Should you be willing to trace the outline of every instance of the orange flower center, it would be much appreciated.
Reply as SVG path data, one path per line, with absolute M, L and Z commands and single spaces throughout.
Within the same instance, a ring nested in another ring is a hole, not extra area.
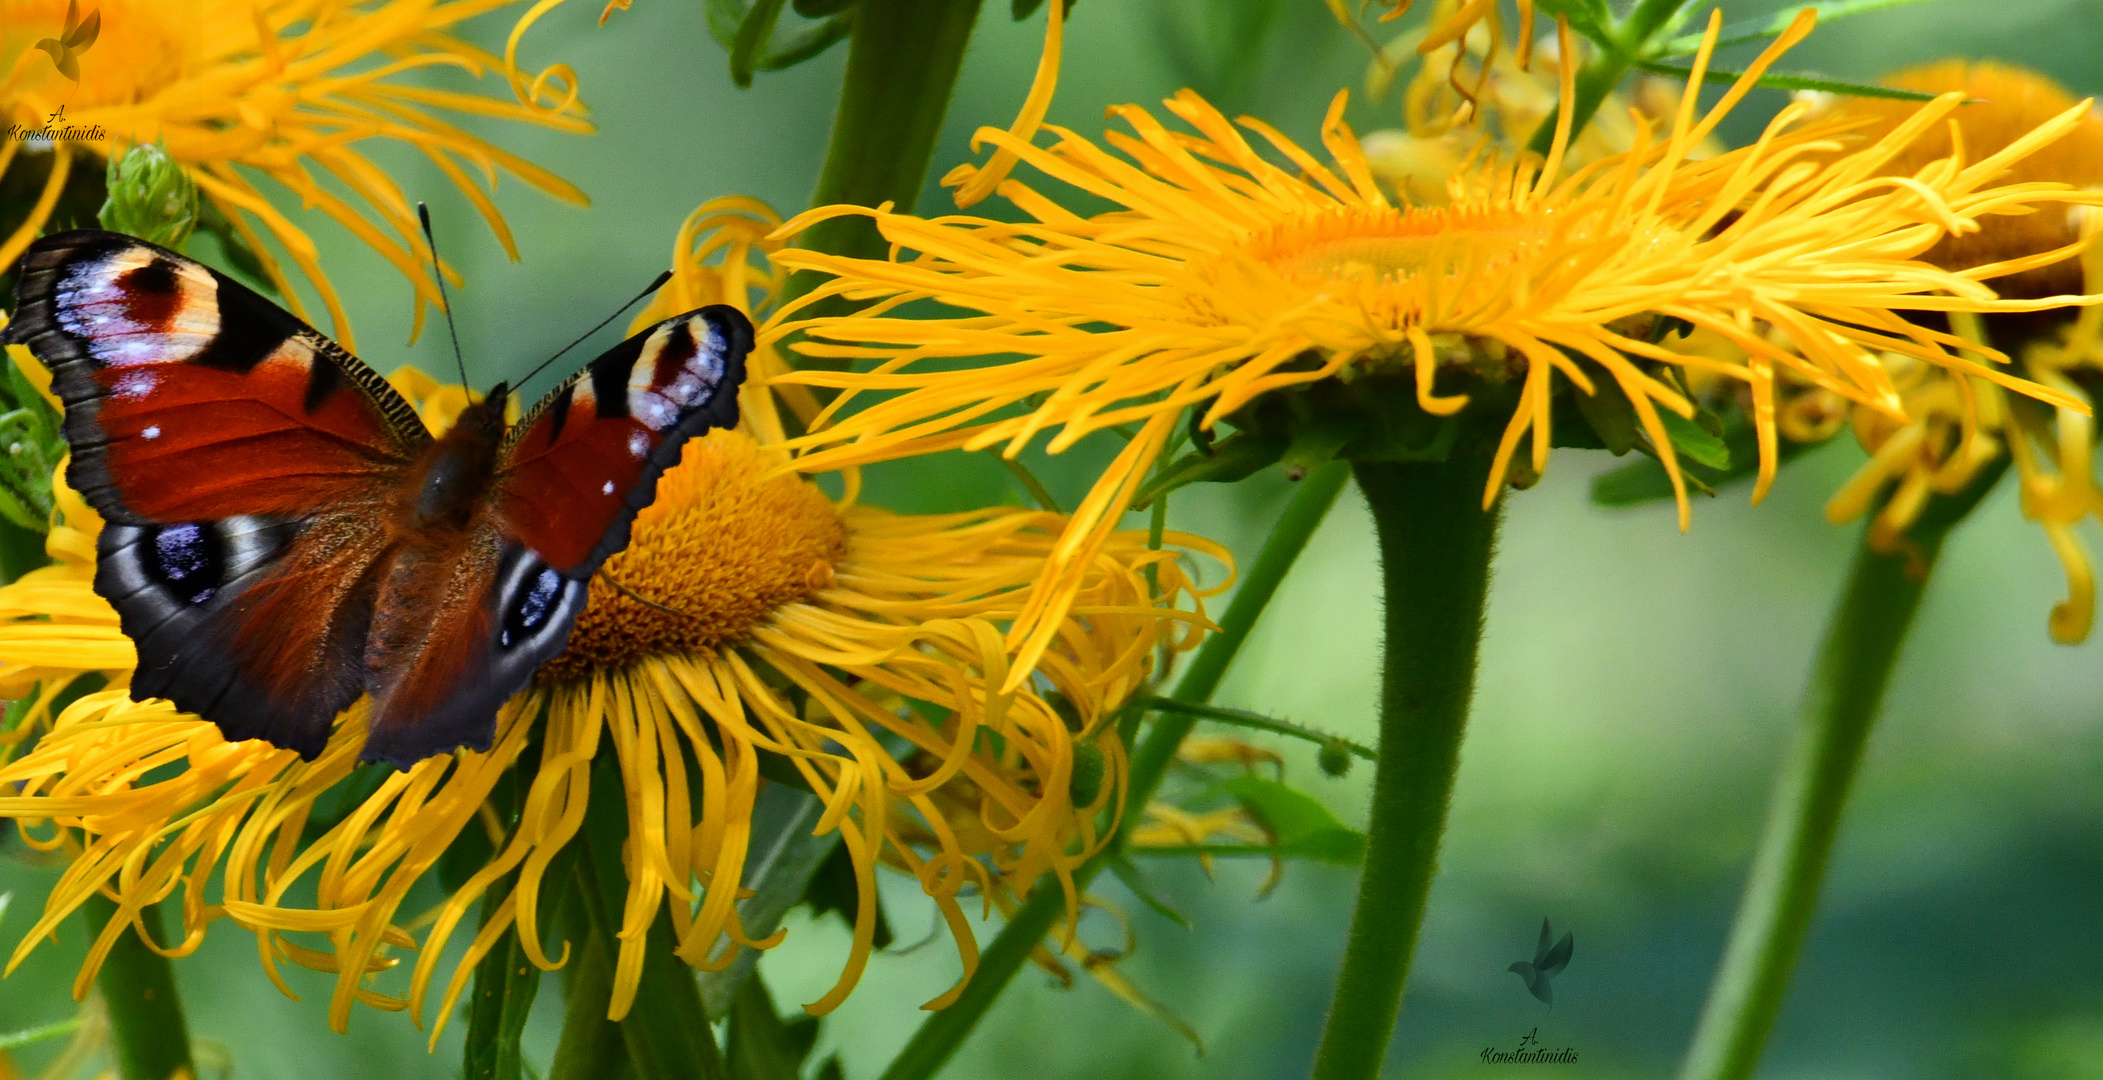
M 833 504 L 813 484 L 793 475 L 766 477 L 776 463 L 742 432 L 716 431 L 687 443 L 681 462 L 661 476 L 655 501 L 638 515 L 628 548 L 605 563 L 591 583 L 589 605 L 578 620 L 566 652 L 544 667 L 543 677 L 562 679 L 625 666 L 648 655 L 709 652 L 738 641 L 781 606 L 803 600 L 832 584 L 834 567 L 847 555 L 847 532 Z

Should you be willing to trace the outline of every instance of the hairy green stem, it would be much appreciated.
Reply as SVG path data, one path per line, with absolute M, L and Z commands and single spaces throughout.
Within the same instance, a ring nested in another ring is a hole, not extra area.
M 1443 462 L 1357 463 L 1354 471 L 1374 517 L 1380 544 L 1385 606 L 1379 752 L 1364 865 L 1345 954 L 1313 1070 L 1314 1080 L 1370 1080 L 1378 1076 L 1397 1018 L 1431 887 L 1472 694 L 1499 510 L 1481 508 L 1490 462 L 1487 456 L 1472 455 Z
M 1333 462 L 1309 472 L 1242 581 L 1220 623 L 1220 631 L 1207 640 L 1178 684 L 1176 698 L 1198 704 L 1210 698 L 1260 615 L 1336 499 L 1349 476 L 1347 467 Z M 937 1074 L 1065 912 L 1064 892 L 1053 881 L 1034 889 L 981 956 L 977 970 L 956 1003 L 930 1016 L 884 1072 L 881 1080 L 925 1080 Z M 1165 713 L 1133 753 L 1125 801 L 1124 830 L 1128 830 L 1157 789 L 1197 718 Z M 1118 839 L 1074 873 L 1076 889 L 1085 888 L 1122 847 L 1122 829 Z
M 96 979 L 105 1001 L 120 1075 L 125 1080 L 165 1080 L 181 1071 L 194 1076 L 194 1065 L 182 1006 L 169 960 L 142 942 L 133 927 L 119 933 Z M 118 905 L 98 892 L 89 896 L 82 909 L 92 932 L 99 934 L 118 913 Z M 142 908 L 139 920 L 157 944 L 167 944 L 158 904 Z
M 874 207 L 890 201 L 899 212 L 912 212 L 925 183 L 934 150 L 981 0 L 860 0 L 839 105 L 813 205 L 849 204 Z M 819 222 L 800 236 L 798 246 L 831 254 L 867 258 L 882 258 L 888 247 L 868 217 L 850 216 Z M 823 276 L 807 271 L 793 275 L 780 298 L 783 305 L 813 288 Z M 809 315 L 838 314 L 848 306 L 828 301 L 811 309 Z M 805 366 L 825 366 L 806 359 Z
M 1600 53 L 1579 70 L 1575 80 L 1571 135 L 1573 141 L 1625 75 L 1644 55 L 1652 40 L 1671 25 L 1674 17 L 1689 0 L 1642 0 L 1627 17 L 1611 29 L 1611 42 L 1603 43 Z M 1550 112 L 1532 136 L 1528 149 L 1545 156 L 1551 150 L 1560 112 L 1559 108 Z
M 1797 716 L 1793 744 L 1775 781 L 1766 819 L 1726 948 L 1679 1076 L 1683 1080 L 1743 1080 L 1751 1076 L 1779 1010 L 1811 921 L 1847 798 L 1900 651 L 1947 533 L 1987 492 L 2006 466 L 2005 460 L 1961 495 L 1936 500 L 1909 536 L 1909 550 L 1883 555 L 1862 544 L 1820 646 Z

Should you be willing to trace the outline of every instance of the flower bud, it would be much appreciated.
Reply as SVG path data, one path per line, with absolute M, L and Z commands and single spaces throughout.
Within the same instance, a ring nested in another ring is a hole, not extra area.
M 162 144 L 135 145 L 121 155 L 112 157 L 107 168 L 107 199 L 98 215 L 104 227 L 178 250 L 194 230 L 199 218 L 198 189 L 184 167 L 167 154 Z
M 1344 777 L 1351 769 L 1353 762 L 1351 752 L 1341 741 L 1324 742 L 1319 749 L 1317 761 L 1322 772 L 1333 777 Z

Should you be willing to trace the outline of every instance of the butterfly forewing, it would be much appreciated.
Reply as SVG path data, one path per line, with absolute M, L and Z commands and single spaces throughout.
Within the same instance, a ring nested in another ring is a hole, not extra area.
M 627 543 L 629 525 L 636 512 L 653 501 L 657 477 L 678 459 L 685 439 L 710 429 L 731 427 L 737 423 L 737 396 L 754 333 L 750 321 L 734 308 L 718 304 L 667 319 L 620 343 L 548 395 L 510 434 L 499 492 L 499 508 L 517 539 L 562 574 L 581 581 Z
M 9 340 L 25 343 L 51 370 L 72 451 L 67 480 L 106 518 L 95 588 L 112 603 L 140 655 L 133 695 L 163 698 L 216 722 L 230 738 L 262 737 L 311 757 L 324 746 L 333 718 L 362 692 L 361 659 L 375 594 L 374 567 L 387 548 L 383 511 L 404 470 L 429 441 L 408 403 L 356 357 L 238 283 L 182 256 L 120 233 L 81 231 L 54 235 L 34 243 L 23 260 Z
M 605 353 L 545 398 L 508 435 L 502 448 L 493 506 L 469 531 L 463 552 L 436 560 L 427 573 L 449 575 L 445 589 L 433 584 L 405 586 L 400 594 L 484 598 L 472 607 L 459 600 L 443 611 L 381 599 L 368 660 L 368 682 L 376 700 L 366 755 L 403 764 L 461 744 L 487 747 L 498 707 L 566 646 L 571 626 L 586 604 L 590 576 L 606 558 L 626 545 L 633 516 L 653 498 L 657 476 L 679 458 L 682 443 L 699 432 L 736 423 L 736 394 L 752 339 L 751 324 L 737 310 L 719 305 L 659 322 Z

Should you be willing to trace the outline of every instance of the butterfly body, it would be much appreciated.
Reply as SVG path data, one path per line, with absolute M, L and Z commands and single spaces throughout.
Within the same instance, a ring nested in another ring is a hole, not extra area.
M 406 401 L 364 363 L 241 285 L 173 253 L 124 235 L 84 230 L 41 239 L 25 256 L 10 340 L 25 343 L 51 368 L 73 453 L 67 479 L 106 518 L 95 584 L 139 650 L 133 696 L 165 698 L 218 724 L 229 738 L 263 738 L 312 758 L 324 746 L 337 714 L 367 693 L 373 698 L 364 757 L 404 765 L 457 746 L 488 747 L 497 709 L 564 646 L 598 564 L 626 544 L 629 525 L 688 436 L 732 423 L 752 327 L 735 309 L 715 306 L 665 320 L 587 365 L 513 427 L 503 418 L 511 394 L 501 384 L 434 439 Z

